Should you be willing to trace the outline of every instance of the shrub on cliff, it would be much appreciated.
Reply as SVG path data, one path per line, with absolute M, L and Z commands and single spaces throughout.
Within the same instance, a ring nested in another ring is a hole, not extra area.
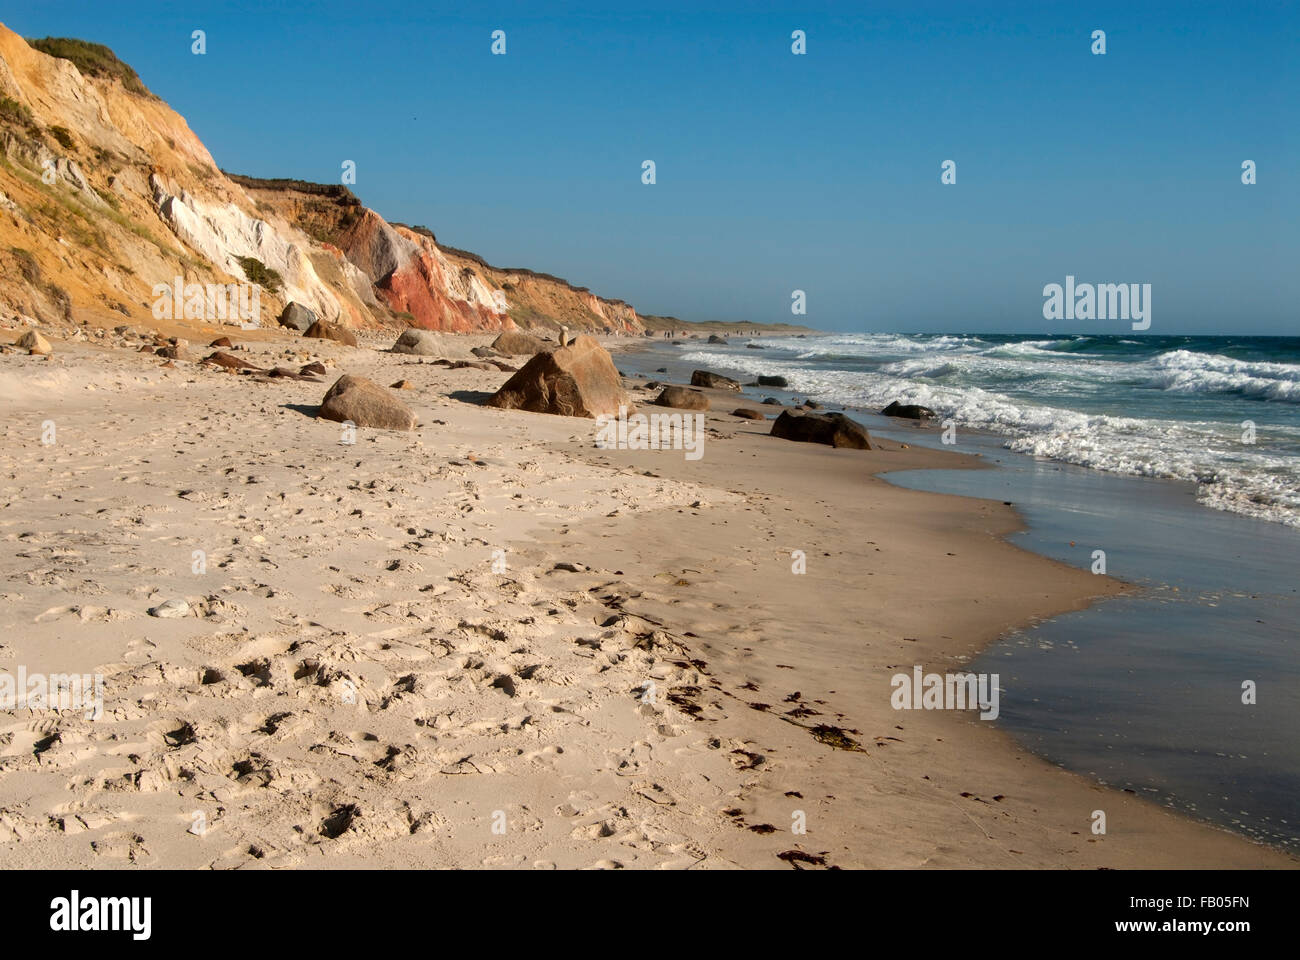
M 46 37 L 39 39 L 28 39 L 29 46 L 48 55 L 72 62 L 84 76 L 90 77 L 118 79 L 128 91 L 145 96 L 153 96 L 130 66 L 119 60 L 109 47 L 73 38 Z
M 260 260 L 250 257 L 242 257 L 237 259 L 248 280 L 253 283 L 261 286 L 269 292 L 276 292 L 282 287 L 282 279 L 279 273 L 273 269 L 266 266 Z
M 0 97 L 0 123 L 17 127 L 21 129 L 28 129 L 33 130 L 37 127 L 29 108 L 20 102 L 7 97 Z

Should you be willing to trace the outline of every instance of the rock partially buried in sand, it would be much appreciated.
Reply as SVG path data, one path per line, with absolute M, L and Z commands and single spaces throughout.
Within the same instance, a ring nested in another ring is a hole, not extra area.
M 547 348 L 543 342 L 532 335 L 517 331 L 506 331 L 499 335 L 490 345 L 492 349 L 506 355 L 533 355 Z
M 25 349 L 32 355 L 49 356 L 52 352 L 52 345 L 37 331 L 32 330 L 23 335 L 16 343 L 17 347 Z
M 918 420 L 936 417 L 935 412 L 927 407 L 914 404 L 900 404 L 896 400 L 881 411 L 881 415 Z
M 323 363 L 317 362 L 312 362 L 301 367 L 300 373 L 304 375 L 316 375 L 323 376 L 327 374 L 327 370 Z
M 709 410 L 709 398 L 700 391 L 680 386 L 670 385 L 665 387 L 654 401 L 654 405 L 693 410 Z
M 232 370 L 240 370 L 244 369 L 258 371 L 262 369 L 251 363 L 223 351 L 217 350 L 199 362 L 206 364 L 211 364 Z
M 410 380 L 402 379 L 390 385 L 390 389 L 401 390 L 412 390 L 414 387 Z
M 191 608 L 186 600 L 177 598 L 166 601 L 158 606 L 148 610 L 149 615 L 158 618 L 179 618 L 188 616 Z
M 578 335 L 570 345 L 537 353 L 487 401 L 489 406 L 560 415 L 594 418 L 602 414 L 617 415 L 620 406 L 634 409 L 609 353 L 590 336 Z
M 354 347 L 359 345 L 355 335 L 351 330 L 326 321 L 316 320 L 304 333 L 304 337 L 330 340 Z
M 697 370 L 692 373 L 691 380 L 692 386 L 729 390 L 740 392 L 742 387 L 739 381 L 707 371 Z
M 229 338 L 224 336 L 216 339 L 209 344 L 210 348 L 230 347 L 234 346 Z
M 394 353 L 436 357 L 459 356 L 464 355 L 464 351 L 452 348 L 440 333 L 419 328 L 411 327 L 404 331 L 398 338 L 390 350 Z
M 280 326 L 296 330 L 303 333 L 307 331 L 317 322 L 318 318 L 314 311 L 296 302 L 289 302 L 281 313 L 277 321 Z
M 868 450 L 872 449 L 867 431 L 853 420 L 841 413 L 796 415 L 784 410 L 773 424 L 771 436 L 798 442 L 811 442 L 827 444 L 837 448 L 843 447 Z
M 739 408 L 732 412 L 733 416 L 751 420 L 766 420 L 765 416 L 761 411 L 750 408 Z
M 318 417 L 339 422 L 350 421 L 358 426 L 394 430 L 413 430 L 418 420 L 413 411 L 387 389 L 365 378 L 344 374 L 327 392 L 317 413 Z

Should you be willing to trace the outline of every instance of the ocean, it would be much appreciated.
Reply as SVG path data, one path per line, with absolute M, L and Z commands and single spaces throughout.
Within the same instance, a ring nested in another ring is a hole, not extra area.
M 1027 526 L 1010 541 L 1081 569 L 1093 569 L 1095 549 L 1105 550 L 1107 573 L 1138 586 L 1138 591 L 1007 633 L 968 666 L 1001 677 L 999 725 L 1031 750 L 1068 769 L 1286 850 L 1300 845 L 1300 549 L 1300 338 L 840 334 L 791 338 L 732 338 L 728 345 L 649 343 L 649 351 L 619 354 L 620 367 L 685 382 L 692 369 L 704 368 L 749 382 L 759 373 L 785 376 L 790 389 L 745 388 L 753 396 L 806 397 L 843 409 L 878 436 L 943 449 L 940 424 L 923 429 L 878 414 L 891 401 L 923 404 L 956 423 L 956 451 L 980 454 L 993 470 L 919 470 L 885 474 L 886 480 L 909 488 L 1013 502 Z M 1255 686 L 1255 703 L 1243 703 L 1243 683 Z
M 760 373 L 785 376 L 794 394 L 875 413 L 892 401 L 925 405 L 957 425 L 1000 434 L 1009 450 L 1119 474 L 1192 481 L 1203 506 L 1300 527 L 1300 337 L 1162 337 L 1148 336 L 835 334 L 805 338 L 733 338 L 728 346 L 697 344 L 678 348 L 680 361 L 747 380 Z M 763 350 L 746 349 L 745 343 L 761 344 Z

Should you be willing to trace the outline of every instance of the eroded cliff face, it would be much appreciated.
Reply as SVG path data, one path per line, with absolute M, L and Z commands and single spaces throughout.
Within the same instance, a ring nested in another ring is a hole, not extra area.
M 300 302 L 321 317 L 353 327 L 409 325 L 458 332 L 567 326 L 575 330 L 638 334 L 644 329 L 632 306 L 531 270 L 494 268 L 475 255 L 439 245 L 431 232 L 385 221 L 342 186 L 260 180 L 225 174 L 181 116 L 146 90 L 136 75 L 105 48 L 82 44 L 49 56 L 0 24 L 0 312 L 57 324 L 151 323 L 158 285 L 258 283 L 263 325 L 270 325 L 287 302 Z

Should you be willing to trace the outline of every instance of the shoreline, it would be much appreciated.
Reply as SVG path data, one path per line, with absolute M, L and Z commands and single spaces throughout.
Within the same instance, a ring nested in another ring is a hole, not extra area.
M 677 452 L 593 451 L 594 422 L 485 409 L 454 397 L 495 388 L 506 374 L 440 368 L 416 359 L 285 338 L 249 348 L 313 352 L 332 366 L 325 383 L 264 384 L 121 354 L 58 346 L 43 389 L 26 392 L 5 432 L 9 501 L 31 489 L 51 491 L 0 526 L 0 539 L 23 544 L 23 556 L 4 562 L 11 636 L 0 657 L 40 667 L 115 666 L 113 737 L 69 718 L 36 730 L 20 722 L 0 763 L 0 808 L 15 842 L 0 843 L 0 861 L 16 866 L 632 866 L 789 868 L 778 855 L 797 849 L 832 866 L 1295 866 L 1295 859 L 1063 772 L 964 717 L 889 708 L 890 667 L 961 665 L 1009 627 L 1087 604 L 1098 579 L 1005 542 L 1019 521 L 1001 504 L 898 489 L 875 473 L 953 462 L 943 454 L 881 441 L 876 452 L 839 451 L 767 438 L 765 425 L 711 413 L 704 459 L 690 463 Z M 425 425 L 412 436 L 365 431 L 354 450 L 339 447 L 336 426 L 301 415 L 342 371 L 416 384 L 409 397 Z M 191 546 L 206 539 L 226 563 L 201 589 L 184 575 Z M 174 593 L 193 597 L 203 615 L 175 622 L 143 617 L 143 609 Z M 33 445 L 31 423 L 53 415 L 68 446 L 46 452 Z M 841 727 L 863 750 L 836 749 L 808 732 L 813 722 Z M 207 806 L 220 835 L 194 838 L 183 815 Z M 1111 833 L 1090 843 L 1087 816 L 1100 801 L 1110 813 Z M 494 544 L 506 548 L 511 572 L 494 575 L 485 565 Z M 81 625 L 67 662 L 49 663 L 73 622 Z M 76 568 L 89 564 L 101 593 L 88 605 Z M 343 710 L 336 689 L 346 675 L 363 705 Z M 809 574 L 791 574 L 789 551 L 806 550 Z M 487 829 L 493 810 L 505 811 L 508 840 Z M 111 745 L 145 743 L 125 765 Z M 637 696 L 648 678 L 662 690 L 654 704 Z M 790 833 L 795 809 L 807 816 L 807 835 Z M 118 393 L 111 405 L 76 388 Z
M 964 787 L 943 798 L 913 792 L 915 785 L 895 780 L 890 785 L 908 795 L 910 805 L 929 805 L 929 815 L 945 822 L 946 836 L 956 837 L 964 825 L 974 834 L 946 844 L 944 855 L 917 861 L 896 834 L 915 829 L 912 810 L 891 810 L 899 820 L 885 845 L 890 851 L 870 858 L 855 850 L 854 825 L 840 823 L 832 832 L 839 844 L 861 859 L 844 866 L 961 866 L 1138 867 L 1295 866 L 1291 855 L 1220 827 L 1188 817 L 1062 769 L 1028 751 L 1008 733 L 944 711 L 902 713 L 880 706 L 889 693 L 883 671 L 877 678 L 876 724 L 869 728 L 860 719 L 862 743 L 871 751 L 875 734 L 902 735 L 898 727 L 922 729 L 922 736 L 949 743 L 957 754 L 978 753 L 977 763 L 993 768 L 986 776 L 969 776 L 946 746 L 931 768 Z M 853 471 L 853 457 L 876 461 L 861 467 L 875 483 L 922 499 L 913 501 L 924 514 L 944 513 L 954 523 L 943 541 L 955 551 L 981 548 L 999 555 L 1017 571 L 985 580 L 982 610 L 935 623 L 928 638 L 912 616 L 909 638 L 891 650 L 914 658 L 890 666 L 909 671 L 916 662 L 938 672 L 962 668 L 1007 632 L 1071 610 L 1083 610 L 1097 597 L 1130 593 L 1130 587 L 1110 578 L 1100 578 L 1011 544 L 1005 537 L 1025 527 L 1015 509 L 993 502 L 946 494 L 922 494 L 892 485 L 878 474 L 902 469 L 993 468 L 971 455 L 939 451 L 899 450 L 897 442 L 882 440 L 880 452 L 838 451 L 769 439 L 742 421 L 735 433 L 791 448 L 773 452 L 774 458 L 801 458 L 815 464 L 802 475 L 823 478 L 816 495 L 828 496 L 825 479 L 833 469 Z M 700 471 L 699 465 L 680 464 L 658 453 L 619 454 L 640 466 L 654 464 L 667 476 L 689 476 Z M 844 751 L 830 751 L 822 762 L 840 768 L 823 783 L 835 797 L 853 791 L 852 776 L 844 767 Z M 780 617 L 785 626 L 818 621 L 816 612 L 791 610 L 791 591 L 784 592 Z M 1097 804 L 1108 809 L 1110 836 L 1090 838 L 1088 817 Z M 745 808 L 746 823 L 764 815 L 775 825 L 782 821 L 771 812 L 781 799 L 764 795 L 753 809 Z M 980 834 L 1005 829 L 1012 845 L 1003 851 L 976 852 L 992 841 Z M 1027 831 L 1038 832 L 1055 821 L 1056 838 L 1049 847 L 1024 842 Z M 1032 601 L 1023 595 L 1025 583 L 1049 581 L 1050 599 Z M 1075 821 L 1043 809 L 1064 803 L 1087 806 Z M 737 678 L 756 683 L 752 651 L 735 666 Z M 777 754 L 799 751 L 798 733 L 777 740 Z M 844 686 L 840 663 L 828 665 L 822 682 Z M 854 710 L 840 702 L 838 722 L 867 714 L 861 704 Z M 834 506 L 844 510 L 856 492 L 845 483 Z M 718 407 L 732 405 L 734 396 L 708 390 Z M 966 810 L 944 811 L 943 803 L 959 799 L 972 805 Z M 973 620 L 982 625 L 964 638 L 955 626 Z M 768 669 L 757 684 L 762 692 L 779 679 Z M 772 579 L 763 578 L 764 599 L 778 591 Z M 874 741 L 876 752 L 889 752 L 888 741 Z M 811 606 L 833 607 L 834 600 L 823 597 Z M 1011 804 L 1027 795 L 1034 798 L 1027 807 Z M 775 465 L 764 463 L 763 478 L 771 478 Z M 922 605 L 929 599 L 922 590 L 911 600 Z M 755 692 L 750 700 L 781 699 Z M 886 501 L 903 502 L 906 498 L 883 493 Z M 991 617 L 987 607 L 995 601 L 999 612 Z M 937 497 L 945 505 L 929 504 L 925 497 Z M 923 754 L 900 750 L 915 760 Z M 990 551 L 984 537 L 998 544 Z M 999 797 L 991 811 L 988 797 Z M 881 465 L 884 456 L 900 458 Z M 982 858 L 1002 856 L 997 864 Z M 971 822 L 972 815 L 991 818 Z M 761 447 L 746 447 L 742 456 Z

